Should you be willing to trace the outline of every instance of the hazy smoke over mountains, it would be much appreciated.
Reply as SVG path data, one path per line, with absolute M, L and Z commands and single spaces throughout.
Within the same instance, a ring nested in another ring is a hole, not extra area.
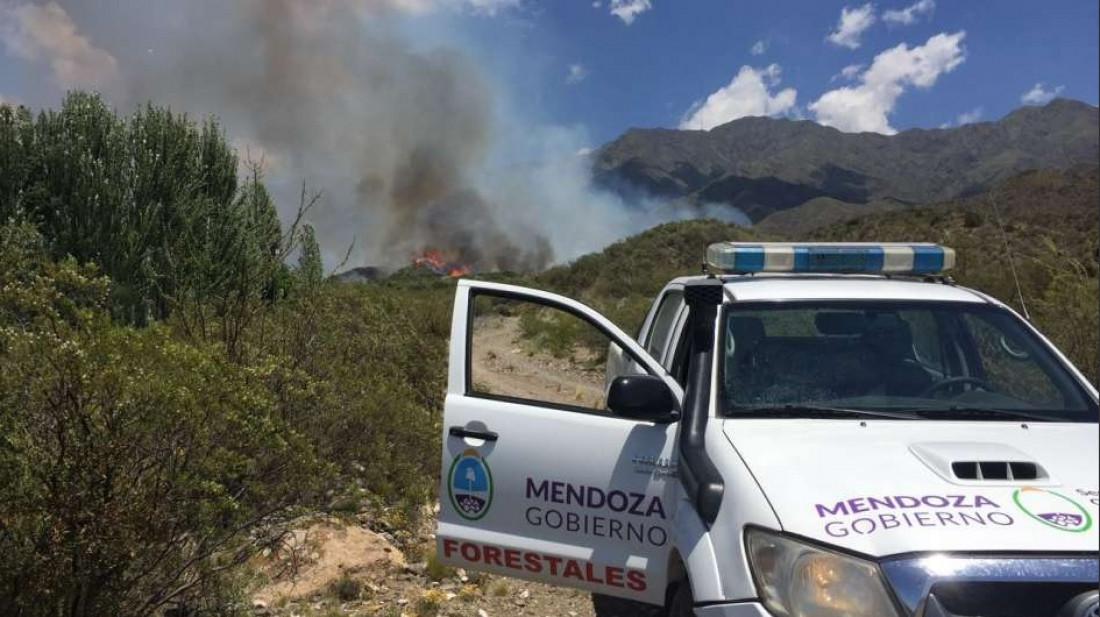
M 428 47 L 408 34 L 408 20 L 432 11 L 494 11 L 514 0 L 194 0 L 186 2 L 127 0 L 109 5 L 23 3 L 7 11 L 6 28 L 18 34 L 29 59 L 34 53 L 71 75 L 80 74 L 79 60 L 90 57 L 113 72 L 99 87 L 123 111 L 149 100 L 197 115 L 217 114 L 244 155 L 263 160 L 284 214 L 294 208 L 302 180 L 325 193 L 320 206 L 311 215 L 330 261 L 357 237 L 352 263 L 401 264 L 429 247 L 449 252 L 449 257 L 485 269 L 533 269 L 601 246 L 673 214 L 625 206 L 613 197 L 590 189 L 586 159 L 574 154 L 582 145 L 570 130 L 534 124 L 505 111 L 501 94 L 468 55 L 454 49 Z M 31 29 L 17 12 L 34 13 Z M 55 70 L 54 78 L 61 86 L 70 86 Z M 62 57 L 69 49 L 78 52 L 76 59 Z
M 233 110 L 232 131 L 240 118 L 247 122 L 250 140 L 269 153 L 278 174 L 304 178 L 326 190 L 326 198 L 314 216 L 325 238 L 351 225 L 372 259 L 401 263 L 429 246 L 453 252 L 452 258 L 484 268 L 526 269 L 543 265 L 551 259 L 548 240 L 528 230 L 501 230 L 473 174 L 485 163 L 490 145 L 493 97 L 476 69 L 459 55 L 440 51 L 416 53 L 406 42 L 383 30 L 394 19 L 392 3 L 295 0 L 247 0 L 219 9 L 237 12 L 201 53 L 178 58 L 188 83 L 176 83 L 172 72 L 133 81 L 132 100 L 202 96 L 208 108 Z

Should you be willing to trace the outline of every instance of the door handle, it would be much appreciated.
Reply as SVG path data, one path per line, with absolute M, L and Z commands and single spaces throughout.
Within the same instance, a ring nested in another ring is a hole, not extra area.
M 489 442 L 494 442 L 498 440 L 499 436 L 496 432 L 471 430 L 458 426 L 449 427 L 449 435 L 452 437 L 477 439 Z

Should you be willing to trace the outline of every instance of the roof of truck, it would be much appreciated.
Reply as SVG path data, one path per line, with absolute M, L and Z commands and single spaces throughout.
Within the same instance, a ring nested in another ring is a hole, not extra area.
M 862 300 L 929 301 L 978 303 L 989 303 L 989 298 L 970 289 L 936 280 L 872 275 L 804 274 L 758 274 L 723 276 L 718 277 L 724 282 L 728 301 L 824 300 Z M 700 276 L 675 279 L 674 283 L 683 284 L 704 278 Z

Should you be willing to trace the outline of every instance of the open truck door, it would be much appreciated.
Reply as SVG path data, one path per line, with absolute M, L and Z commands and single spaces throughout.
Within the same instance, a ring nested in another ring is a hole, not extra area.
M 573 300 L 541 291 L 492 283 L 460 281 L 457 288 L 451 334 L 449 380 L 444 415 L 440 496 L 441 508 L 437 537 L 439 555 L 445 564 L 660 604 L 665 602 L 672 537 L 672 518 L 679 489 L 674 450 L 682 388 L 639 344 L 600 314 Z M 605 387 L 603 370 L 612 344 L 646 373 L 622 378 Z

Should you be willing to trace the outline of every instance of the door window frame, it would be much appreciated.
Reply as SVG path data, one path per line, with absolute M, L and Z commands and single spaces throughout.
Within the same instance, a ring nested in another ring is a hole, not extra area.
M 466 334 L 464 344 L 464 384 L 461 395 L 471 398 L 530 406 L 621 420 L 639 424 L 651 424 L 651 422 L 623 417 L 607 409 L 596 409 L 536 399 L 531 399 L 481 392 L 474 390 L 473 369 L 474 304 L 478 296 L 497 297 L 549 307 L 569 314 L 596 329 L 613 343 L 637 365 L 649 375 L 664 378 L 669 375 L 655 374 L 650 366 L 627 345 L 624 345 L 617 334 L 574 307 L 551 298 L 542 297 L 522 291 L 472 286 L 467 288 L 466 315 Z M 674 389 L 673 394 L 678 399 L 682 399 L 682 394 Z M 658 360 L 654 360 L 655 365 L 665 370 Z
M 638 341 L 645 350 L 656 360 L 664 366 L 664 357 L 668 351 L 670 338 L 676 330 L 682 316 L 683 309 L 686 305 L 683 288 L 671 287 L 665 290 L 657 304 L 656 309 L 646 331 L 644 341 Z M 659 350 L 661 357 L 654 355 L 654 350 L 650 349 L 653 337 L 661 321 L 662 313 L 670 301 L 676 302 L 669 326 L 664 336 L 664 340 L 659 342 L 661 346 Z

